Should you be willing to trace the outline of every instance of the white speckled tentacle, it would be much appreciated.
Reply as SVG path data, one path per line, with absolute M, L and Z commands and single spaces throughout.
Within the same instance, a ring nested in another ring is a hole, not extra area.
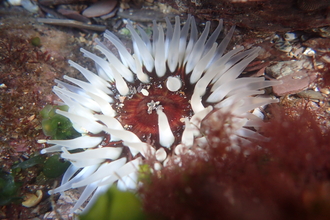
M 82 136 L 74 139 L 68 140 L 47 140 L 46 143 L 49 144 L 54 144 L 53 146 L 46 148 L 42 150 L 41 151 L 42 154 L 48 153 L 61 151 L 62 146 L 63 147 L 66 147 L 66 149 L 71 150 L 82 148 L 92 148 L 100 144 L 103 139 L 102 137 L 96 137 Z
M 138 79 L 143 83 L 149 83 L 150 81 L 150 80 L 149 76 L 145 73 L 143 71 L 142 66 L 137 56 L 136 55 L 135 53 L 133 56 L 135 62 L 136 68 L 136 74 Z
M 123 95 L 124 96 L 129 94 L 129 88 L 126 82 L 116 68 L 111 65 L 108 66 L 111 68 L 113 77 L 115 78 L 116 89 L 118 90 L 119 94 Z
M 190 26 L 192 17 L 191 15 L 188 15 L 188 17 L 182 29 L 181 28 L 179 47 L 179 56 L 178 65 L 181 66 L 185 58 L 186 47 L 187 43 L 187 39 Z
M 165 52 L 164 54 L 165 48 L 164 35 L 163 28 L 160 26 L 158 26 L 158 31 L 159 33 L 157 41 L 153 44 L 156 44 L 157 49 L 155 52 L 155 68 L 157 76 L 160 77 L 164 76 L 166 72 L 166 65 Z
M 64 93 L 67 92 L 63 89 L 59 89 L 59 88 L 55 86 L 53 90 L 54 93 L 63 100 L 65 104 L 69 106 L 69 113 L 78 114 L 76 115 L 82 116 L 91 120 L 95 120 L 95 118 L 91 110 L 83 106 L 74 100 L 73 100 Z
M 179 57 L 178 49 L 180 44 L 180 20 L 178 16 L 176 16 L 175 19 L 174 32 L 171 41 L 169 45 L 169 49 L 168 53 L 167 62 L 169 69 L 172 73 L 175 71 L 178 65 Z
M 113 161 L 109 163 L 105 163 L 100 166 L 96 171 L 87 178 L 82 180 L 78 182 L 73 183 L 72 186 L 74 188 L 85 186 L 94 182 L 100 181 L 104 178 L 108 178 L 110 176 L 115 175 L 116 170 L 117 170 L 125 164 L 127 160 L 125 159 L 127 158 L 120 158 L 120 159 Z
M 127 29 L 129 29 L 132 35 L 134 45 L 132 46 L 135 46 L 134 51 L 141 60 L 143 60 L 143 63 L 146 68 L 148 72 L 152 72 L 152 71 L 154 67 L 154 60 L 147 46 L 146 45 L 137 33 L 130 22 L 127 25 Z
M 70 119 L 71 122 L 75 125 L 77 125 L 81 127 L 94 134 L 100 133 L 103 129 L 103 126 L 100 124 L 92 120 L 82 116 L 67 112 L 56 109 L 56 113 L 64 116 Z
M 209 74 L 214 75 L 213 80 L 212 78 L 212 83 L 216 82 L 227 70 L 226 68 L 225 70 L 225 65 L 234 55 L 238 53 L 244 49 L 244 47 L 238 47 L 230 51 L 223 56 L 219 58 L 216 60 L 213 59 L 210 63 L 210 65 L 206 72 L 206 74 Z M 211 89 L 211 91 L 213 91 L 215 86 L 213 85 Z
M 88 109 L 90 109 L 93 111 L 99 112 L 101 110 L 98 104 L 93 100 L 84 96 L 70 91 L 65 89 L 54 86 L 53 91 L 58 93 L 56 94 L 59 94 L 60 93 L 71 99 L 80 104 Z
M 153 24 L 152 28 L 153 30 L 152 41 L 153 39 L 152 48 L 152 53 L 155 58 L 156 51 L 158 50 L 157 46 L 157 42 L 159 37 L 159 33 L 158 28 L 159 28 L 155 20 L 153 20 Z
M 108 39 L 111 43 L 112 42 L 117 49 L 119 53 L 120 57 L 122 61 L 125 66 L 130 68 L 135 74 L 137 70 L 136 69 L 135 62 L 133 59 L 132 55 L 128 52 L 126 48 L 123 44 L 114 34 L 107 30 L 105 31 L 104 37 Z
M 107 87 L 110 87 L 109 83 L 107 82 L 103 79 L 92 72 L 86 69 L 74 62 L 70 60 L 69 59 L 69 64 L 81 72 L 89 82 L 97 88 L 98 88 L 107 94 L 113 94 L 113 92 Z
M 165 147 L 170 148 L 171 146 L 174 142 L 175 138 L 172 131 L 171 130 L 168 119 L 166 115 L 163 111 L 161 106 L 160 105 L 157 109 L 158 121 L 159 137 L 159 141 L 161 145 Z
M 230 41 L 235 30 L 235 26 L 233 26 L 229 31 L 225 37 L 221 42 L 218 47 L 216 53 L 217 54 L 214 58 L 214 60 L 218 60 L 224 53 L 226 49 L 227 48 Z
M 108 62 L 100 57 L 82 48 L 79 50 L 87 57 L 93 60 L 98 66 L 102 68 L 102 69 L 108 76 L 110 80 L 113 80 L 114 78 Z
M 133 82 L 134 80 L 133 73 L 124 65 L 123 64 L 110 50 L 105 48 L 105 46 L 100 46 L 103 44 L 98 40 L 95 41 L 99 44 L 94 47 L 97 49 L 105 55 L 110 65 L 111 65 L 116 68 L 117 71 L 120 72 L 120 75 L 125 78 L 128 82 Z
M 194 134 L 196 129 L 195 125 L 191 124 L 191 123 L 188 118 L 185 118 L 185 127 L 182 135 L 181 142 L 181 143 L 187 147 L 191 147 L 193 145 L 194 141 Z
M 50 194 L 56 193 L 63 192 L 69 189 L 73 188 L 72 185 L 73 183 L 78 182 L 89 177 L 99 166 L 100 165 L 96 165 L 85 167 L 79 172 L 77 174 L 73 171 L 76 171 L 80 168 L 78 168 L 73 165 L 65 172 L 67 173 L 64 174 L 68 180 L 67 182 L 62 182 L 60 186 L 54 189 L 49 191 Z
M 217 39 L 223 27 L 223 21 L 224 20 L 220 19 L 217 27 L 209 38 L 205 44 L 205 45 L 202 57 L 207 53 L 210 51 L 208 50 L 210 50 Z
M 130 161 L 116 170 L 115 175 L 112 175 L 98 183 L 98 186 L 109 185 L 107 184 L 111 185 L 116 181 L 122 177 L 126 176 L 130 174 L 138 171 L 139 167 L 139 166 L 142 162 L 142 159 L 143 158 L 139 157 L 135 159 Z
M 113 101 L 113 99 L 107 94 L 101 90 L 89 83 L 85 82 L 84 82 L 80 80 L 75 79 L 66 75 L 64 75 L 64 79 L 69 81 L 79 86 L 85 91 L 89 91 L 89 93 L 92 93 L 105 100 L 110 103 L 114 102 Z
M 206 70 L 206 68 L 210 62 L 213 57 L 215 53 L 215 51 L 217 47 L 217 43 L 214 43 L 212 47 L 208 52 L 208 53 L 203 56 L 197 63 L 195 67 L 192 72 L 191 76 L 190 77 L 190 83 L 193 84 L 197 82 L 201 77 L 201 76 Z
M 101 109 L 101 112 L 105 115 L 113 117 L 116 116 L 116 112 L 109 103 L 108 101 L 92 93 L 87 93 L 91 98 L 97 102 Z
M 165 18 L 166 24 L 166 33 L 165 44 L 165 48 L 164 52 L 165 54 L 165 59 L 167 59 L 169 54 L 168 55 L 170 43 L 172 39 L 173 35 L 173 27 L 168 17 Z
M 187 73 L 191 72 L 196 65 L 198 61 L 201 57 L 204 50 L 203 48 L 208 35 L 210 26 L 210 21 L 206 22 L 206 26 L 202 34 L 195 44 L 187 60 L 186 69 L 186 73 Z
M 185 53 L 185 58 L 183 64 L 186 64 L 188 60 L 195 43 L 197 41 L 198 33 L 197 28 L 194 17 L 192 15 L 191 18 L 191 23 L 190 21 L 191 27 L 189 41 L 186 48 Z M 187 75 L 190 72 L 186 71 L 185 71 Z
M 152 52 L 152 46 L 148 35 L 147 34 L 141 27 L 137 26 L 137 28 L 140 34 L 142 39 L 146 46 L 148 50 L 148 51 Z

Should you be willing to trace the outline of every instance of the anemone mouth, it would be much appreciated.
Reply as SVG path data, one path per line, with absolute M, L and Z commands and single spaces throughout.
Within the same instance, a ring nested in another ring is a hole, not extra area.
M 180 138 L 182 134 L 184 125 L 184 118 L 189 118 L 193 115 L 189 101 L 190 100 L 183 91 L 172 92 L 167 89 L 163 81 L 163 83 L 143 84 L 140 91 L 131 96 L 125 97 L 123 101 L 115 104 L 116 108 L 115 109 L 118 114 L 117 119 L 120 121 L 124 128 L 134 133 L 143 141 L 158 149 L 161 147 L 158 134 L 159 133 L 157 109 L 161 107 L 167 118 L 172 132 L 175 138 L 173 145 L 176 145 L 180 143 Z

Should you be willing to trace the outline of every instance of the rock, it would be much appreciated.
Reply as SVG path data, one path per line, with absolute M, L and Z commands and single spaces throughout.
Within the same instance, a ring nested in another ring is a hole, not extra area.
M 84 16 L 83 16 L 77 11 L 72 10 L 68 9 L 63 9 L 61 8 L 56 11 L 58 12 L 66 17 L 70 19 L 72 19 L 86 23 L 90 22 L 90 20 Z
M 117 0 L 106 0 L 108 1 L 103 1 L 97 2 L 92 5 L 83 11 L 82 15 L 83 15 L 89 18 L 94 17 L 98 17 L 109 13 L 114 9 L 117 4 Z
M 306 91 L 302 91 L 296 94 L 298 95 L 298 96 L 303 98 L 315 100 L 323 100 L 325 99 L 320 92 L 311 90 L 304 90 Z
M 274 94 L 278 96 L 282 96 L 290 94 L 294 94 L 300 92 L 305 89 L 312 83 L 316 80 L 317 76 L 317 74 L 311 71 L 305 70 L 301 70 L 293 73 L 292 74 L 281 77 L 280 79 L 283 83 L 279 85 L 273 86 L 273 90 Z
M 330 51 L 329 47 L 330 43 L 330 38 L 312 38 L 303 43 L 303 46 L 309 47 L 318 52 L 328 52 Z
M 309 60 L 301 60 L 295 61 L 297 60 L 292 60 L 290 61 L 285 61 L 279 62 L 274 65 L 270 66 L 265 69 L 266 74 L 274 78 L 278 79 L 285 76 L 289 75 L 295 72 L 298 72 L 303 69 L 311 70 L 313 67 L 312 62 Z

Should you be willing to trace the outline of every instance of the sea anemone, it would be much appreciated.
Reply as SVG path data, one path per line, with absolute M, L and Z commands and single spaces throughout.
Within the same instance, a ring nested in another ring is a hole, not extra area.
M 220 44 L 215 43 L 223 27 L 222 19 L 213 33 L 209 37 L 210 22 L 206 22 L 205 28 L 199 37 L 194 17 L 189 16 L 181 29 L 180 17 L 176 16 L 174 26 L 166 19 L 167 26 L 165 35 L 163 27 L 154 23 L 152 41 L 143 29 L 137 27 L 138 33 L 129 21 L 127 27 L 132 37 L 134 55 L 130 54 L 122 42 L 110 31 L 104 32 L 104 37 L 116 47 L 120 57 L 116 56 L 97 38 L 95 48 L 105 55 L 105 59 L 83 49 L 80 51 L 95 62 L 98 75 L 70 60 L 69 63 L 83 74 L 87 81 L 78 80 L 67 76 L 63 76 L 69 83 L 58 81 L 53 90 L 69 108 L 68 112 L 57 110 L 57 112 L 71 120 L 75 129 L 83 135 L 71 140 L 49 140 L 45 142 L 54 145 L 40 151 L 41 153 L 62 152 L 61 157 L 73 163 L 64 175 L 61 185 L 50 193 L 63 192 L 71 188 L 84 187 L 82 194 L 73 208 L 73 212 L 81 207 L 88 198 L 92 196 L 86 208 L 92 204 L 99 194 L 103 192 L 116 182 L 120 189 L 135 189 L 138 183 L 137 171 L 145 158 L 155 158 L 155 168 L 160 169 L 164 166 L 169 166 L 171 161 L 180 162 L 180 154 L 193 153 L 190 149 L 204 145 L 205 139 L 200 130 L 202 120 L 213 113 L 228 112 L 234 116 L 233 123 L 229 126 L 234 147 L 237 142 L 246 143 L 252 138 L 260 138 L 261 135 L 249 128 L 258 126 L 262 120 L 251 113 L 254 108 L 277 101 L 269 98 L 255 97 L 263 92 L 263 88 L 279 83 L 256 77 L 237 78 L 249 63 L 258 56 L 259 48 L 252 48 L 244 51 L 242 46 L 225 53 L 226 48 L 234 32 L 233 26 Z

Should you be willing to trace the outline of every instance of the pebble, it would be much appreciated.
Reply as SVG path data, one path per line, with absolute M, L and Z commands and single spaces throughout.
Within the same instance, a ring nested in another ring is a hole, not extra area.
M 303 53 L 304 55 L 312 57 L 316 55 L 314 54 L 316 54 L 314 50 L 310 48 L 306 48 L 304 52 Z
M 152 22 L 153 20 L 158 21 L 163 21 L 167 16 L 170 20 L 173 19 L 174 19 L 175 14 L 165 14 L 161 12 L 153 10 L 147 9 L 129 9 L 131 10 L 118 11 L 118 16 L 134 21 L 139 22 Z
M 305 89 L 312 83 L 317 79 L 317 74 L 314 72 L 306 70 L 300 70 L 279 78 L 283 83 L 279 85 L 273 86 L 273 92 L 278 96 L 282 96 L 290 94 L 295 94 L 304 90 Z
M 329 38 L 330 36 L 330 27 L 328 26 L 324 27 L 322 27 L 312 30 L 317 33 L 322 37 L 327 38 Z
M 326 88 L 320 88 L 320 92 L 326 95 L 330 94 L 330 89 Z
M 83 16 L 77 11 L 72 10 L 68 9 L 63 9 L 61 8 L 56 11 L 68 18 L 71 19 L 79 21 L 86 23 L 89 23 L 90 21 L 89 19 L 84 16 Z
M 329 6 L 329 1 L 327 0 L 297 0 L 297 3 L 296 3 L 299 9 L 300 9 L 307 12 L 314 11 L 323 8 L 327 8 L 325 7 Z
M 20 6 L 21 4 L 21 0 L 7 0 L 9 4 L 10 4 L 14 6 Z
M 266 74 L 274 78 L 278 79 L 285 76 L 289 75 L 295 72 L 299 72 L 300 70 L 305 69 L 312 70 L 313 68 L 312 62 L 309 60 L 301 60 L 295 61 L 297 60 L 293 60 L 289 61 L 283 61 L 279 62 L 274 65 L 270 66 L 265 69 Z
M 330 56 L 328 55 L 324 55 L 321 57 L 320 58 L 321 61 L 326 63 L 330 63 Z
M 32 3 L 30 0 L 8 0 L 8 2 L 10 5 L 17 6 L 21 6 L 25 9 L 32 13 L 37 13 L 39 9 L 39 7 L 35 4 L 34 0 Z
M 280 51 L 285 52 L 287 53 L 291 51 L 293 47 L 292 46 L 288 41 L 280 41 L 275 44 L 275 48 L 276 48 Z
M 106 28 L 104 25 L 94 25 L 88 24 L 81 22 L 69 19 L 61 19 L 43 18 L 37 18 L 37 21 L 42 23 L 47 24 L 63 26 L 78 28 L 83 29 L 87 29 L 97 31 L 104 32 Z
M 284 35 L 284 39 L 285 41 L 289 41 L 289 42 L 294 40 L 297 39 L 297 35 L 296 34 L 292 32 L 289 32 Z
M 330 42 L 330 38 L 312 38 L 308 40 L 304 42 L 303 41 L 303 46 L 309 47 L 318 52 L 330 52 L 330 46 L 329 48 Z
M 35 206 L 39 203 L 40 203 L 41 200 L 43 196 L 43 192 L 41 190 L 37 190 L 35 194 L 31 193 L 28 193 L 24 195 L 25 199 L 22 203 L 22 205 L 28 208 Z
M 37 13 L 39 9 L 39 8 L 35 3 L 30 1 L 31 0 L 21 0 L 21 4 L 23 8 L 24 8 L 30 12 L 33 13 Z
M 296 94 L 300 97 L 303 98 L 304 98 L 316 100 L 323 100 L 324 98 L 320 92 L 311 90 L 304 90 L 306 91 L 302 91 Z
M 98 17 L 109 13 L 112 11 L 113 11 L 117 4 L 117 0 L 109 0 L 107 1 L 103 1 L 97 2 L 92 5 L 83 11 L 82 15 L 83 15 L 89 18 L 94 17 Z

